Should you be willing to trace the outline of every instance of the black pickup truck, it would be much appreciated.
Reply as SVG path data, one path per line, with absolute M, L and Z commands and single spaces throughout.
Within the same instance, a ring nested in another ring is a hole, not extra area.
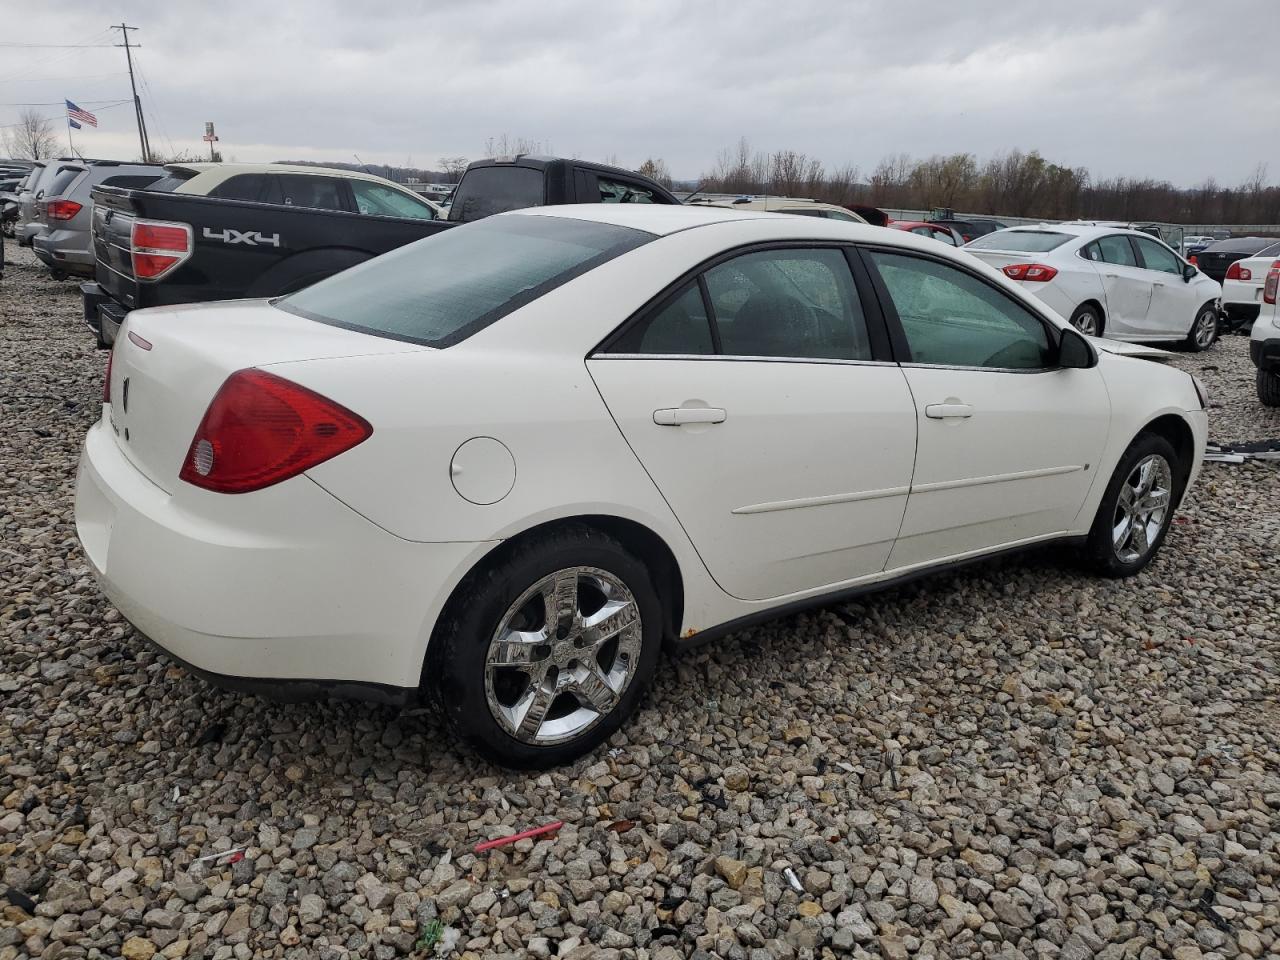
M 562 158 L 523 156 L 510 160 L 486 160 L 471 164 L 456 188 L 449 221 L 364 214 L 348 202 L 347 209 L 324 209 L 303 205 L 182 192 L 160 189 L 94 188 L 93 193 L 92 241 L 96 261 L 95 280 L 81 285 L 85 322 L 103 349 L 111 346 L 127 311 L 149 307 L 228 299 L 277 296 L 296 290 L 403 245 L 463 223 L 508 210 L 539 205 L 594 202 L 680 203 L 668 190 L 641 175 L 607 166 Z

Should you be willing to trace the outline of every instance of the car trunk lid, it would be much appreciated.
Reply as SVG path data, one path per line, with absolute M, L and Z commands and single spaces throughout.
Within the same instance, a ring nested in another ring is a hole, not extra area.
M 218 388 L 234 371 L 294 361 L 424 351 L 432 348 L 372 336 L 319 323 L 276 309 L 261 299 L 218 304 L 149 309 L 130 313 L 113 349 L 109 387 L 110 423 L 122 452 L 147 478 L 168 493 L 176 489 L 181 468 L 198 425 Z

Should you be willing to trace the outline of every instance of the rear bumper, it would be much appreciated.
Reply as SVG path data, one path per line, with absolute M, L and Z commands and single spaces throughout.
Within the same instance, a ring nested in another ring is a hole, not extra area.
M 223 686 L 293 699 L 332 694 L 403 703 L 417 692 L 429 633 L 449 591 L 486 545 L 465 543 L 423 544 L 400 540 L 364 519 L 303 475 L 253 494 L 226 496 L 185 487 L 176 497 L 152 483 L 126 458 L 105 416 L 87 433 L 77 476 L 75 524 L 86 557 L 104 593 L 139 631 L 171 656 Z
M 1250 357 L 1256 368 L 1271 373 L 1280 373 L 1280 330 L 1277 337 L 1270 339 L 1261 339 L 1255 338 L 1250 340 Z
M 106 349 L 114 343 L 117 334 L 129 311 L 112 299 L 108 293 L 95 280 L 80 284 L 84 322 L 97 341 L 99 348 Z
M 92 277 L 95 271 L 95 261 L 93 255 L 84 247 L 85 235 L 70 231 L 51 231 L 33 238 L 32 247 L 37 257 L 48 266 L 81 276 Z

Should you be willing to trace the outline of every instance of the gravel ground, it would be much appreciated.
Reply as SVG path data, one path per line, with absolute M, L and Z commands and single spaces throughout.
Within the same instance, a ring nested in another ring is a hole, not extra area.
M 570 768 L 535 776 L 502 774 L 452 750 L 432 717 L 348 704 L 278 705 L 209 688 L 146 647 L 97 592 L 77 546 L 71 510 L 79 438 L 97 415 L 103 364 L 80 323 L 76 285 L 47 280 L 27 253 L 11 248 L 0 295 L 0 630 L 0 905 L 0 957 L 387 958 L 398 956 L 745 957 L 1275 957 L 1280 952 L 1280 586 L 1273 572 L 1280 535 L 1280 467 L 1210 465 L 1157 562 L 1131 582 L 1091 580 L 1054 553 L 975 570 L 746 631 L 667 666 L 645 708 L 610 746 Z M 1178 358 L 1210 384 L 1218 440 L 1280 437 L 1280 417 L 1255 403 L 1245 339 L 1232 337 L 1207 355 Z M 566 824 L 555 837 L 474 856 L 474 843 L 559 819 Z

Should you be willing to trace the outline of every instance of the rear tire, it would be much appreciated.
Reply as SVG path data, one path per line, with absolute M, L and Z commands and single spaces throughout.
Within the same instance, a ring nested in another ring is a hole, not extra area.
M 452 734 L 494 764 L 521 769 L 542 769 L 570 762 L 603 742 L 633 713 L 653 676 L 661 644 L 663 606 L 645 565 L 615 539 L 591 527 L 576 525 L 535 537 L 500 560 L 476 572 L 452 600 L 431 641 L 425 680 Z
M 1201 352 L 1211 347 L 1218 337 L 1220 329 L 1218 311 L 1212 303 L 1207 303 L 1200 308 L 1184 342 L 1186 349 L 1192 352 Z
M 1280 407 L 1280 374 L 1259 369 L 1256 373 L 1256 388 L 1259 401 L 1264 405 L 1270 407 Z
M 1069 321 L 1078 331 L 1085 335 L 1099 337 L 1103 336 L 1104 324 L 1100 308 L 1091 303 L 1085 303 L 1076 308 Z
M 1085 557 L 1093 571 L 1105 577 L 1117 578 L 1133 576 L 1147 566 L 1159 550 L 1167 534 L 1176 506 L 1180 503 L 1185 473 L 1170 442 L 1157 434 L 1143 433 L 1138 436 L 1121 458 L 1106 488 L 1085 547 Z M 1162 498 L 1164 507 L 1154 507 Z

